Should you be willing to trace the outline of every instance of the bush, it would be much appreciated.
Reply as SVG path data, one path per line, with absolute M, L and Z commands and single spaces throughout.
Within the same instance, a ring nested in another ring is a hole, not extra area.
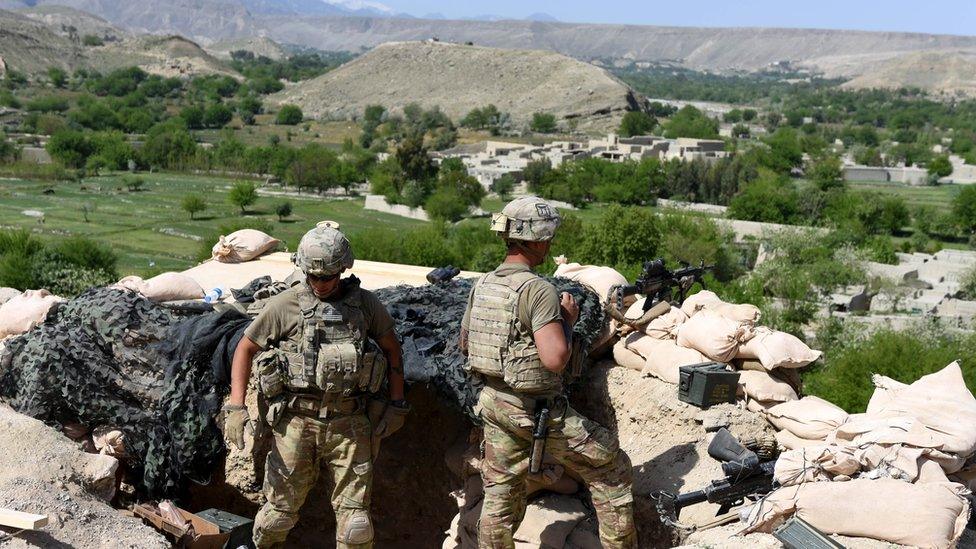
M 56 95 L 49 95 L 47 96 L 39 97 L 31 100 L 26 103 L 25 107 L 27 111 L 50 112 L 63 112 L 68 110 L 69 106 L 67 99 L 64 97 Z
M 25 231 L 0 231 L 0 286 L 8 286 L 23 290 L 45 288 L 56 294 L 68 297 L 76 295 L 92 286 L 109 284 L 117 278 L 115 269 L 116 257 L 113 251 L 107 246 L 83 237 L 71 237 L 46 244 Z
M 728 212 L 729 217 L 745 220 L 786 224 L 795 222 L 799 211 L 799 198 L 789 179 L 766 172 L 756 180 L 746 185 L 730 202 Z
M 276 123 L 279 125 L 296 125 L 302 122 L 304 118 L 301 108 L 296 105 L 283 105 L 276 116 Z
M 293 211 L 293 207 L 291 202 L 287 201 L 275 205 L 275 212 L 278 217 L 279 221 L 283 221 L 283 220 L 291 215 Z
M 928 164 L 928 173 L 937 178 L 947 177 L 953 173 L 953 167 L 947 155 L 939 155 L 932 159 Z
M 531 131 L 539 133 L 554 133 L 557 128 L 555 115 L 549 113 L 537 112 L 532 115 L 530 126 Z
M 82 41 L 83 45 L 91 47 L 99 46 L 103 46 L 104 42 L 102 38 L 96 35 L 88 34 L 84 35 Z
M 463 200 L 456 190 L 447 186 L 436 191 L 427 198 L 424 204 L 424 209 L 433 221 L 434 220 L 455 222 L 463 218 L 468 209 Z
M 863 333 L 851 328 L 842 330 L 827 341 L 818 341 L 819 346 L 826 352 L 824 362 L 803 375 L 806 392 L 833 402 L 851 413 L 863 413 L 874 390 L 871 375 L 877 373 L 905 383 L 913 382 L 922 376 L 940 370 L 955 359 L 972 356 L 976 349 L 976 337 L 972 334 L 950 334 L 935 325 L 899 331 L 886 329 Z M 976 371 L 971 361 L 963 360 L 962 365 L 967 387 L 976 391 Z
M 122 178 L 122 182 L 126 187 L 129 192 L 136 192 L 141 190 L 145 183 L 145 181 L 142 177 L 127 175 Z
M 685 138 L 718 139 L 719 122 L 710 118 L 697 108 L 687 105 L 673 115 L 669 121 L 664 124 L 664 131 L 665 137 L 672 138 L 687 137 Z

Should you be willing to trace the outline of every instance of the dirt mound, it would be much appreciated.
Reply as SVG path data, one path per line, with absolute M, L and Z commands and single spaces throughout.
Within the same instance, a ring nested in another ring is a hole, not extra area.
M 115 489 L 115 474 L 119 464 L 114 458 L 82 452 L 74 442 L 55 430 L 38 421 L 16 413 L 4 404 L 0 404 L 0 453 L 3 457 L 3 465 L 0 469 L 0 507 L 47 515 L 50 523 L 40 531 L 24 533 L 5 543 L 3 547 L 87 547 L 166 548 L 170 545 L 160 534 L 137 519 L 125 517 L 107 503 Z
M 209 46 L 205 49 L 218 58 L 227 60 L 231 58 L 231 52 L 241 50 L 250 52 L 257 56 L 263 56 L 275 60 L 282 60 L 288 57 L 288 53 L 277 42 L 265 37 L 254 37 L 252 38 L 247 38 L 223 40 Z
M 272 96 L 273 102 L 298 104 L 307 115 L 318 118 L 344 119 L 360 116 L 368 104 L 381 104 L 397 113 L 408 103 L 417 103 L 427 108 L 438 106 L 456 122 L 472 109 L 494 104 L 502 111 L 510 113 L 515 127 L 527 124 L 535 112 L 553 113 L 564 127 L 569 119 L 577 120 L 580 128 L 616 127 L 625 110 L 637 108 L 644 100 L 621 82 L 602 69 L 552 52 L 528 50 L 509 50 L 435 42 L 401 42 L 385 44 L 335 70 Z
M 237 78 L 241 76 L 226 64 L 208 53 L 196 43 L 180 36 L 142 36 L 107 45 L 97 50 L 98 55 L 93 64 L 101 70 L 108 70 L 136 65 L 148 72 L 166 77 L 187 77 L 203 75 L 227 75 Z
M 896 89 L 906 87 L 915 87 L 934 92 L 953 95 L 958 94 L 971 96 L 976 95 L 976 52 L 968 51 L 934 51 L 913 53 L 894 57 L 880 63 L 874 64 L 859 76 L 845 83 L 842 87 L 850 89 L 875 88 Z

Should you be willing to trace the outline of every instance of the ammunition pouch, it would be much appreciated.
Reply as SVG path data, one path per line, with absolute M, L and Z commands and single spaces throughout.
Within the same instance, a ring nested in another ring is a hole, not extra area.
M 285 384 L 284 373 L 287 368 L 287 360 L 279 349 L 271 349 L 260 354 L 255 358 L 254 363 L 260 392 L 265 398 L 270 400 L 282 394 L 285 388 Z
M 562 380 L 561 375 L 552 372 L 544 367 L 538 357 L 538 351 L 533 347 L 523 352 L 513 351 L 509 360 L 505 364 L 503 376 L 503 381 L 515 391 L 529 395 L 540 394 L 549 394 L 560 391 Z

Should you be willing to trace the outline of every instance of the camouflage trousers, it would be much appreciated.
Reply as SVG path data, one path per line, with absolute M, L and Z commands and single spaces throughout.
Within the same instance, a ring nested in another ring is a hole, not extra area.
M 629 457 L 621 451 L 615 434 L 582 416 L 563 401 L 554 406 L 545 452 L 551 457 L 578 474 L 589 488 L 598 519 L 601 543 L 607 548 L 636 548 L 636 534 L 633 515 L 632 468 Z M 479 548 L 514 548 L 513 536 L 524 516 L 526 505 L 525 485 L 532 440 L 534 411 L 511 396 L 487 387 L 482 392 L 478 404 L 484 425 L 485 446 L 482 473 L 485 494 L 479 524 Z
M 369 512 L 372 477 L 371 426 L 364 412 L 348 415 L 341 415 L 323 420 L 286 411 L 273 428 L 274 440 L 266 461 L 264 491 L 267 501 L 254 518 L 254 543 L 260 549 L 282 546 L 289 532 L 299 520 L 299 513 L 308 493 L 317 481 L 320 469 L 325 468 L 333 481 L 331 503 L 336 515 L 336 546 L 340 549 L 372 549 L 373 529 Z

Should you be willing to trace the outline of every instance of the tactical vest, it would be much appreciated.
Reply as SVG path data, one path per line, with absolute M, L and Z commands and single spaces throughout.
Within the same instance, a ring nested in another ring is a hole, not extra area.
M 530 327 L 524 327 L 518 318 L 518 303 L 521 292 L 527 283 L 538 278 L 537 274 L 530 272 L 518 272 L 502 278 L 493 272 L 485 275 L 476 283 L 470 313 L 468 331 L 468 368 L 489 377 L 500 378 L 510 387 L 516 391 L 530 395 L 559 393 L 562 387 L 561 376 L 546 369 L 540 360 Z
M 319 300 L 305 282 L 296 288 L 302 319 L 298 328 L 301 332 L 300 344 L 296 344 L 290 340 L 282 341 L 274 356 L 276 367 L 267 365 L 268 375 L 263 374 L 260 364 L 258 370 L 262 391 L 270 399 L 285 390 L 297 393 L 324 394 L 324 402 L 339 397 L 348 397 L 379 390 L 386 373 L 386 357 L 367 337 L 367 328 L 363 308 L 362 292 L 357 280 L 352 277 L 344 286 L 342 299 L 332 302 Z M 276 389 L 274 379 L 279 381 Z

